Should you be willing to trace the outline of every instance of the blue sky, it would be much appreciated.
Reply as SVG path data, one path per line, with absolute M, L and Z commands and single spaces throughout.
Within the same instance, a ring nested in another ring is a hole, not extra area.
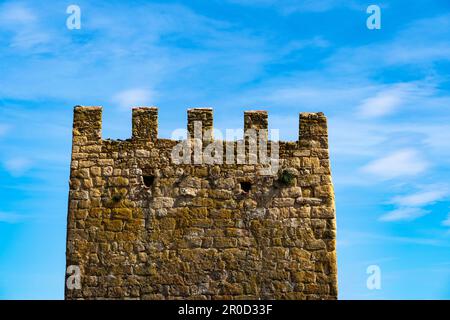
M 160 118 L 160 136 L 169 138 L 173 129 L 186 127 L 186 108 L 196 106 L 213 106 L 215 126 L 221 129 L 243 127 L 243 110 L 256 108 L 269 110 L 269 127 L 280 129 L 281 139 L 296 140 L 299 111 L 323 111 L 328 115 L 333 175 L 336 195 L 338 234 L 339 293 L 340 299 L 450 299 L 450 4 L 449 0 L 387 1 L 342 1 L 338 0 L 294 1 L 253 0 L 199 1 L 74 1 L 0 1 L 0 299 L 21 298 L 63 298 L 65 258 L 65 234 L 71 137 L 72 107 L 78 105 L 104 105 L 104 137 L 125 139 L 131 135 L 131 105 L 158 105 Z M 371 3 L 381 6 L 382 22 L 381 30 L 368 30 L 366 9 Z M 81 9 L 81 30 L 66 29 L 66 7 L 76 3 Z M 368 290 L 366 268 L 377 264 L 381 270 L 381 290 Z

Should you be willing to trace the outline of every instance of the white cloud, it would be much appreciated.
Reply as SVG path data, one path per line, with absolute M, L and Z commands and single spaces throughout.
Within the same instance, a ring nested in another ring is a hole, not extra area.
M 48 44 L 51 40 L 50 34 L 47 33 L 44 27 L 40 22 L 36 14 L 36 10 L 28 7 L 22 3 L 18 3 L 8 2 L 0 7 L 0 27 L 5 30 L 9 31 L 12 36 L 9 43 L 11 48 L 22 50 L 27 50 L 38 46 L 41 50 L 45 49 L 41 45 Z
M 450 227 L 450 212 L 447 216 L 447 217 L 443 222 L 442 220 L 442 225 L 448 227 Z
M 390 222 L 393 221 L 410 221 L 418 218 L 428 214 L 431 212 L 420 208 L 416 208 L 412 207 L 413 208 L 400 208 L 392 211 L 380 217 L 380 221 Z
M 411 221 L 430 213 L 430 211 L 423 208 L 424 206 L 431 205 L 439 201 L 445 200 L 449 195 L 447 186 L 442 186 L 430 185 L 421 188 L 424 190 L 409 195 L 397 196 L 392 199 L 389 203 L 395 204 L 398 208 L 380 217 L 380 221 Z
M 6 3 L 0 7 L 0 24 L 3 25 L 15 24 L 13 25 L 22 24 L 28 24 L 36 22 L 36 17 L 32 10 L 26 7 L 22 4 L 9 2 L 10 3 Z
M 399 85 L 377 93 L 375 96 L 365 99 L 359 107 L 359 113 L 362 117 L 367 118 L 373 118 L 387 115 L 395 111 L 398 106 L 402 104 L 405 93 L 404 86 Z
M 119 93 L 114 96 L 114 103 L 118 104 L 120 108 L 126 110 L 134 106 L 149 106 L 154 104 L 156 94 L 154 90 L 138 88 L 134 88 L 119 92 Z
M 367 45 L 356 47 L 347 47 L 341 48 L 333 55 L 328 59 L 328 63 L 332 69 L 336 72 L 351 74 L 355 75 L 370 74 L 388 67 L 412 66 L 417 70 L 428 71 L 428 75 L 432 69 L 430 67 L 434 62 L 450 60 L 450 44 L 448 40 L 450 35 L 450 14 L 445 14 L 440 16 L 416 20 L 406 26 L 392 37 L 392 40 L 381 42 L 373 42 Z
M 394 93 L 388 92 L 382 92 L 373 97 L 369 98 L 364 101 L 360 107 L 360 114 L 364 117 L 377 117 L 386 115 L 392 112 L 401 102 L 401 97 Z
M 394 113 L 400 107 L 404 105 L 415 105 L 424 103 L 420 98 L 429 98 L 435 91 L 432 79 L 425 79 L 425 81 L 402 83 L 398 83 L 386 88 L 382 87 L 375 95 L 364 99 L 358 108 L 359 115 L 364 118 L 375 118 L 385 116 Z
M 36 46 L 50 42 L 50 37 L 48 34 L 41 32 L 32 32 L 28 30 L 18 30 L 11 44 L 11 47 L 26 50 L 24 49 L 29 49 Z
M 371 162 L 362 168 L 362 171 L 373 175 L 384 180 L 396 178 L 404 176 L 413 176 L 423 172 L 428 168 L 428 164 L 415 149 L 403 149 Z
M 30 159 L 19 157 L 15 158 L 12 158 L 5 161 L 4 164 L 5 169 L 12 175 L 15 176 L 20 176 L 24 174 L 31 166 L 32 165 L 32 161 Z
M 23 219 L 23 217 L 19 215 L 14 213 L 0 212 L 0 222 L 13 223 L 19 222 L 19 221 Z
M 443 187 L 444 188 L 440 190 L 436 190 L 424 191 L 404 196 L 397 196 L 393 198 L 391 202 L 399 206 L 414 207 L 427 205 L 432 204 L 447 197 L 449 195 L 447 189 Z

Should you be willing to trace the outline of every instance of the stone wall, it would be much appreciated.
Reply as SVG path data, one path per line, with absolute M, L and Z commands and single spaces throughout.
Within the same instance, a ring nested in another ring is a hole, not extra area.
M 336 232 L 334 199 L 329 160 L 326 117 L 321 113 L 300 113 L 299 141 L 293 142 L 279 142 L 280 168 L 276 176 L 263 176 L 259 174 L 260 164 L 172 164 L 171 151 L 179 141 L 158 138 L 157 108 L 134 108 L 132 115 L 132 138 L 124 141 L 101 140 L 102 107 L 75 107 L 67 234 L 67 266 L 79 266 L 81 274 L 81 289 L 65 289 L 65 299 L 133 298 L 143 299 L 337 299 Z M 204 130 L 213 128 L 212 109 L 189 109 L 187 129 L 192 133 L 194 120 L 202 122 Z M 262 111 L 249 111 L 244 114 L 244 129 L 268 129 L 267 113 Z M 205 140 L 212 140 L 214 136 L 206 134 Z

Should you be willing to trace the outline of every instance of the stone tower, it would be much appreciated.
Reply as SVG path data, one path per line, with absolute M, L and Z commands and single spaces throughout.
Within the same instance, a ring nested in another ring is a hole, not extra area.
M 299 139 L 294 142 L 278 142 L 279 166 L 277 172 L 271 175 L 261 174 L 264 165 L 257 161 L 264 154 L 251 152 L 246 136 L 239 141 L 227 141 L 215 140 L 210 130 L 213 126 L 212 109 L 189 109 L 187 119 L 188 137 L 192 138 L 196 124 L 200 124 L 203 137 L 199 148 L 203 151 L 211 141 L 222 147 L 244 145 L 245 159 L 231 164 L 216 157 L 217 163 L 186 162 L 174 163 L 172 152 L 181 141 L 158 138 L 158 109 L 153 107 L 134 108 L 132 112 L 132 138 L 127 140 L 103 140 L 101 132 L 102 122 L 102 108 L 77 106 L 74 110 L 72 158 L 71 163 L 66 259 L 68 270 L 65 293 L 66 299 L 132 298 L 141 299 L 337 299 L 336 228 L 334 196 L 330 168 L 326 117 L 321 113 L 301 113 L 299 117 Z M 256 129 L 260 138 L 267 134 L 268 117 L 265 111 L 249 111 L 244 113 L 244 129 Z M 265 139 L 257 139 L 260 145 Z

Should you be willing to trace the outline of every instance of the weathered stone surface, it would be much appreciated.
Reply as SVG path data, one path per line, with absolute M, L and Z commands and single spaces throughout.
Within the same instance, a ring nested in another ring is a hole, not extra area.
M 185 188 L 180 188 L 180 194 L 183 195 L 192 196 L 196 196 L 198 191 L 198 189 L 196 189 L 187 187 Z
M 171 160 L 171 152 L 178 141 L 157 138 L 157 108 L 138 107 L 133 110 L 132 138 L 127 140 L 101 140 L 101 107 L 76 107 L 74 117 L 73 140 L 69 201 L 67 249 L 67 265 L 79 265 L 81 274 L 81 289 L 66 289 L 65 298 L 71 299 L 337 299 L 336 231 L 334 197 L 330 171 L 326 118 L 322 113 L 301 113 L 299 139 L 295 142 L 279 142 L 280 170 L 290 173 L 289 181 L 280 181 L 278 175 L 267 177 L 260 174 L 258 163 L 226 164 L 174 164 Z M 212 109 L 191 109 L 188 116 L 188 132 L 192 135 L 197 120 L 203 124 L 204 144 L 215 138 L 206 131 L 213 127 Z M 245 112 L 244 128 L 249 129 L 268 129 L 268 113 L 261 111 Z M 244 183 L 250 184 L 250 190 L 244 191 Z M 248 159 L 257 160 L 259 155 L 253 154 Z M 223 142 L 224 146 L 229 143 L 236 147 L 237 142 Z M 267 134 L 261 130 L 260 138 Z

